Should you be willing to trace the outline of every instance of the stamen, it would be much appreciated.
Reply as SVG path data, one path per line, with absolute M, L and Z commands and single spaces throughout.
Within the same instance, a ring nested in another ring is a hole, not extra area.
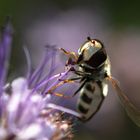
M 64 73 L 60 73 L 53 76 L 48 79 L 43 81 L 37 85 L 33 88 L 32 92 L 34 92 L 38 90 L 48 83 L 50 81 L 58 77 L 60 77 L 61 79 L 61 75 L 63 78 L 63 75 L 64 77 L 67 72 L 62 72 Z M 54 85 L 54 84 L 53 83 L 53 85 Z
M 66 113 L 74 115 L 76 117 L 81 118 L 82 117 L 81 114 L 73 110 L 60 106 L 52 103 L 48 103 L 46 107 L 58 110 Z
M 35 70 L 31 77 L 29 81 L 29 85 L 32 85 L 34 81 L 34 83 L 35 85 L 41 76 L 42 74 L 42 70 L 43 71 L 45 66 L 48 62 L 49 61 L 45 61 L 49 59 L 49 57 L 47 53 L 44 55 L 44 56 L 43 60 L 39 67 Z
M 26 78 L 27 76 L 27 81 L 29 81 L 31 74 L 31 59 L 29 51 L 27 48 L 28 47 L 23 46 L 25 47 L 23 47 L 26 58 L 27 64 L 27 75 Z
M 67 75 L 70 70 L 69 68 L 67 71 L 60 75 L 62 76 L 58 77 L 60 78 L 58 79 L 52 84 L 51 83 L 51 87 L 50 87 L 45 90 L 45 94 L 46 93 L 53 87 L 60 82 L 59 79 L 61 79 L 65 76 Z

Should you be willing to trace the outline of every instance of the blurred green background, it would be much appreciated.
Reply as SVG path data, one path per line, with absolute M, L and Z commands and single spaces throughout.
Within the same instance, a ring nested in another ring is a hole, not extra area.
M 22 66 L 25 64 L 24 54 L 22 48 L 24 45 L 30 48 L 34 65 L 36 64 L 42 54 L 44 45 L 48 43 L 71 50 L 76 51 L 89 35 L 93 38 L 97 38 L 103 41 L 105 45 L 112 62 L 112 74 L 120 81 L 122 89 L 126 92 L 127 96 L 140 108 L 140 92 L 139 88 L 140 78 L 140 0 L 135 0 L 131 1 L 121 0 L 75 0 L 65 1 L 67 0 L 0 0 L 0 24 L 2 25 L 6 16 L 11 16 L 15 33 L 13 43 L 10 72 L 16 75 L 24 75 L 26 68 Z M 74 133 L 75 137 L 74 140 L 140 140 L 140 129 L 128 118 L 120 104 L 113 88 L 109 88 L 109 93 L 100 111 L 93 117 L 91 121 L 86 124 L 81 123 L 75 126 Z

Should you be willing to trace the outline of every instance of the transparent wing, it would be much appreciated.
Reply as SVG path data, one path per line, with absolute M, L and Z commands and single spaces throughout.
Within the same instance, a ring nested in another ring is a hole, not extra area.
M 113 77 L 109 77 L 109 80 L 112 84 L 117 93 L 117 95 L 118 95 L 123 106 L 126 112 L 130 118 L 136 125 L 140 127 L 140 109 L 137 108 L 129 99 L 121 89 L 119 86 L 118 82 Z

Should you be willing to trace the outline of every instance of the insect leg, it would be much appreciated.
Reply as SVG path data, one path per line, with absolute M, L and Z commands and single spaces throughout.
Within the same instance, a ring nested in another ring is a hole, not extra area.
M 81 76 L 91 76 L 91 73 L 80 71 L 74 70 L 74 73 Z
M 75 65 L 78 59 L 78 57 L 76 53 L 75 52 L 71 52 L 64 50 L 66 49 L 60 48 L 59 48 L 63 53 L 69 57 L 69 58 L 66 62 L 66 66 L 71 65 Z
M 49 93 L 53 94 L 60 97 L 69 98 L 74 97 L 72 96 L 66 96 L 61 93 L 55 92 L 51 92 L 54 90 L 60 86 L 61 86 L 66 83 L 75 83 L 77 79 L 78 80 L 82 78 L 80 77 L 74 77 L 76 78 L 67 79 L 63 80 L 65 79 L 58 79 L 62 82 L 60 82 L 56 85 L 52 87 L 51 88 L 48 92 Z
M 66 83 L 74 83 L 74 81 L 72 80 L 67 79 L 62 81 L 61 81 L 57 84 L 56 85 L 51 87 L 51 89 L 47 92 L 50 93 L 54 90 L 60 86 L 61 86 Z
M 68 80 L 76 82 L 76 80 L 79 80 L 83 78 L 81 77 L 74 77 L 76 78 L 64 79 L 60 79 L 58 80 L 62 81 Z
M 66 49 L 60 48 L 59 48 L 64 54 L 69 56 L 73 56 L 73 57 L 76 61 L 78 58 L 78 57 L 75 52 L 71 52 L 64 50 Z
M 88 80 L 85 80 L 82 85 L 78 88 L 72 96 L 73 97 L 81 90 L 87 81 Z
M 66 99 L 72 98 L 72 96 L 68 96 L 61 93 L 55 92 L 52 93 L 52 94 L 59 97 L 68 98 Z

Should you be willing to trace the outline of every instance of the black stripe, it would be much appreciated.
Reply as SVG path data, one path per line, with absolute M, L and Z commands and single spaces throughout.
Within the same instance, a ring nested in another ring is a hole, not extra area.
M 92 88 L 91 84 L 86 84 L 86 89 L 89 91 L 93 92 L 93 88 Z
M 83 101 L 89 104 L 92 102 L 92 98 L 88 97 L 86 93 L 83 93 L 81 97 Z
M 88 109 L 85 109 L 82 105 L 78 104 L 78 107 L 79 111 L 85 114 L 88 112 Z

